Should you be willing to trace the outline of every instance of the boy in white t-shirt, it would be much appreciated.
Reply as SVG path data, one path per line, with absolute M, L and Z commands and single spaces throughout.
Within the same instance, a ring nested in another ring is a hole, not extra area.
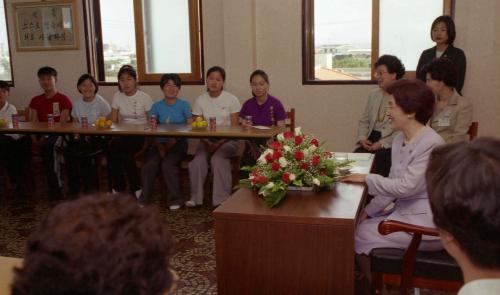
M 25 198 L 25 183 L 24 185 L 26 166 L 30 157 L 31 147 L 31 138 L 27 136 L 15 134 L 0 134 L 0 165 L 4 166 L 12 183 L 14 184 L 16 194 L 18 198 Z M 11 123 L 13 115 L 18 113 L 16 107 L 8 102 L 9 92 L 10 88 L 7 82 L 0 80 L 0 125 L 5 125 Z M 0 185 L 4 183 L 4 181 L 0 181 Z

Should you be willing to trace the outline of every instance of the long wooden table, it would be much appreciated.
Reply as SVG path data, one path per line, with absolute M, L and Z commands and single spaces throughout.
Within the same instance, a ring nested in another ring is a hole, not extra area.
M 9 134 L 7 133 L 18 134 L 73 134 L 96 135 L 140 136 L 186 137 L 193 138 L 226 138 L 231 139 L 244 138 L 248 139 L 255 138 L 270 138 L 279 133 L 284 131 L 285 127 L 272 127 L 269 129 L 259 129 L 255 128 L 245 129 L 241 127 L 225 126 L 217 126 L 216 130 L 201 129 L 193 129 L 189 126 L 185 125 L 171 124 L 160 124 L 157 129 L 152 130 L 148 125 L 118 124 L 114 124 L 109 129 L 90 126 L 87 128 L 82 128 L 79 123 L 55 123 L 54 127 L 48 127 L 47 122 L 19 122 L 19 128 L 13 128 L 11 124 L 0 128 L 0 133 Z
M 354 236 L 357 219 L 363 207 L 367 192 L 366 185 L 338 183 L 332 191 L 316 192 L 302 192 L 298 191 L 288 192 L 286 199 L 273 209 L 268 208 L 257 192 L 247 189 L 240 189 L 214 211 L 216 250 L 218 294 L 270 294 L 354 294 Z M 354 172 L 368 173 L 372 165 L 372 157 L 366 155 L 364 160 L 358 160 L 354 166 Z

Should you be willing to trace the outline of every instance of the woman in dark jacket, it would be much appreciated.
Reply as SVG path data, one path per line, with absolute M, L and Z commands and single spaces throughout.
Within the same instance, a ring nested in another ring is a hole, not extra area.
M 431 38 L 436 44 L 436 46 L 423 51 L 419 60 L 416 71 L 417 78 L 425 82 L 426 80 L 426 74 L 423 70 L 423 67 L 431 62 L 436 58 L 445 57 L 451 60 L 455 65 L 458 72 L 456 88 L 457 92 L 461 93 L 464 83 L 466 68 L 466 58 L 464 52 L 460 49 L 453 46 L 456 35 L 455 25 L 453 19 L 449 16 L 443 15 L 434 20 L 431 27 Z

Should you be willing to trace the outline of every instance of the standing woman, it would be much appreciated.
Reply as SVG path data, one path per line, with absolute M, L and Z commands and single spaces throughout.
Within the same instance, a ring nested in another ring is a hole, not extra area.
M 426 73 L 427 84 L 436 96 L 436 108 L 430 122 L 430 126 L 440 135 L 442 136 L 446 143 L 453 143 L 463 141 L 467 141 L 468 137 L 467 133 L 472 121 L 472 117 L 473 107 L 471 101 L 459 94 L 455 89 L 457 72 L 453 62 L 446 58 L 438 58 L 423 68 Z
M 186 202 L 186 206 L 191 207 L 203 204 L 204 191 L 203 188 L 208 171 L 208 161 L 210 158 L 210 164 L 213 174 L 213 206 L 218 205 L 228 198 L 231 192 L 232 186 L 232 180 L 230 158 L 236 156 L 238 152 L 240 144 L 237 140 L 217 140 L 202 139 L 198 147 L 194 158 L 189 164 L 189 171 L 191 191 L 191 198 Z M 213 66 L 207 72 L 207 92 L 199 96 L 194 103 L 193 114 L 195 117 L 202 116 L 207 119 L 215 116 L 217 126 L 238 126 L 238 116 L 241 106 L 237 97 L 230 93 L 223 90 L 226 74 L 224 68 L 217 66 Z
M 416 80 L 400 80 L 391 85 L 387 90 L 390 95 L 389 102 L 389 109 L 390 123 L 393 129 L 399 132 L 394 137 L 392 148 L 392 165 L 389 177 L 385 177 L 375 174 L 353 174 L 344 178 L 342 181 L 362 183 L 367 183 L 368 193 L 374 196 L 361 215 L 355 237 L 355 251 L 363 273 L 370 279 L 369 254 L 373 248 L 406 248 L 410 242 L 411 235 L 404 233 L 395 233 L 384 236 L 378 232 L 378 224 L 385 219 L 390 219 L 412 224 L 429 227 L 434 227 L 432 214 L 426 188 L 425 175 L 430 154 L 435 147 L 444 144 L 444 140 L 431 128 L 426 125 L 433 113 L 435 100 L 432 92 L 422 81 Z M 420 250 L 435 250 L 443 248 L 438 237 L 423 238 Z M 395 207 L 391 210 L 384 209 L 393 202 Z
M 243 105 L 239 115 L 241 125 L 247 125 L 246 117 L 251 116 L 252 124 L 254 125 L 267 126 L 285 126 L 286 112 L 280 100 L 269 94 L 269 76 L 262 70 L 258 69 L 253 72 L 250 77 L 250 84 L 253 97 L 247 100 Z M 266 140 L 251 140 L 246 142 L 246 146 L 244 154 L 241 161 L 241 166 L 248 166 L 255 165 L 257 159 L 260 153 L 259 148 L 260 145 L 265 145 Z M 245 171 L 240 171 L 240 178 L 247 178 L 249 173 Z
M 152 100 L 150 96 L 138 89 L 137 71 L 131 65 L 123 65 L 118 72 L 118 83 L 119 91 L 115 93 L 112 103 L 111 119 L 114 123 L 137 124 L 147 124 L 148 113 L 152 105 Z M 139 198 L 142 193 L 138 171 L 135 161 L 136 154 L 140 152 L 144 142 L 144 138 L 136 136 L 113 137 L 110 146 L 110 165 L 113 182 L 113 190 L 120 192 L 125 191 L 126 187 L 125 177 L 123 173 L 125 170 L 129 186 L 129 190 Z
M 187 152 L 187 140 L 184 138 L 153 138 L 146 149 L 144 165 L 141 170 L 143 189 L 143 193 L 140 199 L 140 203 L 146 203 L 150 201 L 153 191 L 155 179 L 161 164 L 161 171 L 168 188 L 168 200 L 167 204 L 170 210 L 178 210 L 184 202 L 181 192 L 179 177 L 179 164 Z M 165 98 L 154 103 L 150 111 L 151 115 L 155 115 L 160 124 L 180 124 L 184 125 L 192 123 L 192 116 L 189 103 L 185 100 L 178 97 L 181 86 L 181 78 L 176 74 L 164 74 L 160 81 L 160 86 Z
M 431 28 L 431 38 L 437 45 L 422 52 L 419 60 L 416 71 L 417 78 L 425 82 L 426 80 L 426 74 L 423 67 L 436 58 L 445 57 L 451 60 L 455 65 L 457 69 L 457 82 L 455 88 L 460 95 L 464 84 L 466 69 L 466 56 L 462 50 L 453 46 L 456 35 L 455 25 L 453 20 L 450 16 L 444 15 L 434 19 Z
M 80 190 L 81 184 L 83 184 L 84 192 L 89 193 L 96 190 L 98 186 L 97 169 L 91 155 L 101 149 L 106 148 L 106 142 L 104 138 L 99 136 L 82 136 L 78 137 L 74 136 L 68 143 L 68 145 L 64 151 L 67 160 L 68 182 L 69 190 L 68 195 L 72 196 L 78 194 Z M 109 115 L 111 111 L 110 105 L 103 97 L 98 94 L 98 84 L 94 77 L 88 74 L 84 74 L 77 80 L 77 89 L 82 94 L 82 98 L 76 102 L 71 112 L 71 115 L 74 121 L 81 123 L 81 118 L 86 117 L 89 122 L 94 122 L 100 117 L 105 117 Z

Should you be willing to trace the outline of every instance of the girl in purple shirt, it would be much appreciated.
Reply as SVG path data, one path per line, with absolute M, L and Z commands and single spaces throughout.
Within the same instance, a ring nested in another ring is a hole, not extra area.
M 286 112 L 280 100 L 269 94 L 269 79 L 267 73 L 258 69 L 253 72 L 250 77 L 250 85 L 254 96 L 246 101 L 243 105 L 239 114 L 240 124 L 244 126 L 248 124 L 248 123 L 245 117 L 251 116 L 251 125 L 270 126 L 285 126 Z M 244 166 L 248 166 L 255 165 L 256 159 L 260 156 L 259 145 L 265 145 L 266 141 L 253 140 L 247 142 L 244 154 L 240 163 Z M 248 172 L 242 170 L 239 177 L 244 178 L 248 177 Z

